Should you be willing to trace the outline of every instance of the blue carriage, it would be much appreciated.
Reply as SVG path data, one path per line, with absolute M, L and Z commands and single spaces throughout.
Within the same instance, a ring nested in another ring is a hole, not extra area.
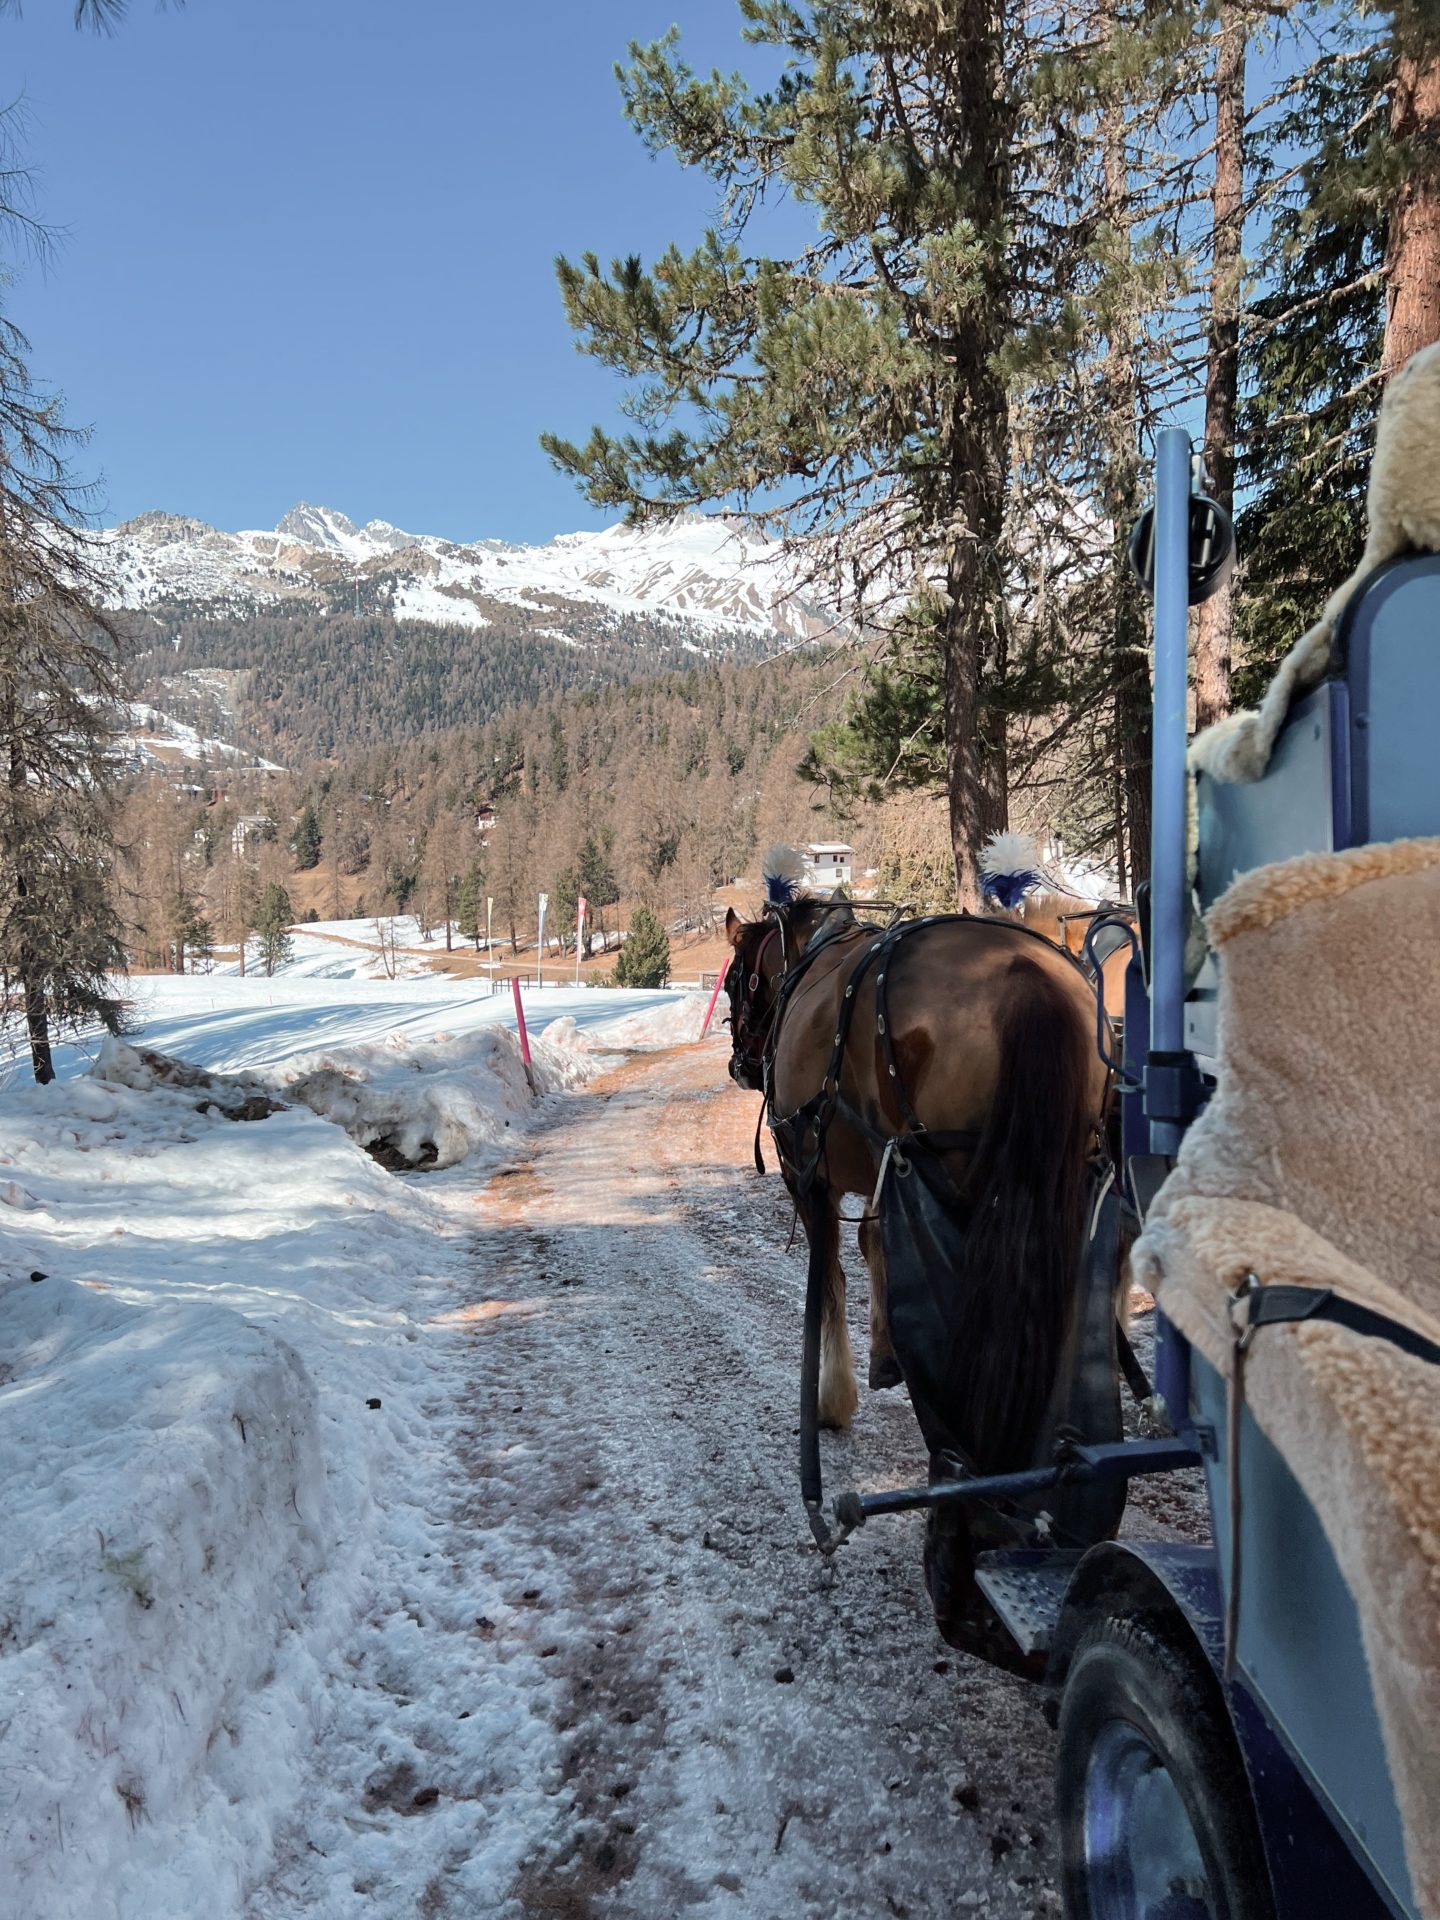
M 1434 1920 L 1440 1913 L 1440 1234 L 1432 1188 L 1440 1171 L 1440 555 L 1411 551 L 1368 574 L 1266 716 L 1269 730 L 1243 779 L 1228 778 L 1224 738 L 1192 781 L 1186 745 L 1187 600 L 1216 521 L 1192 495 L 1189 441 L 1172 430 L 1160 436 L 1152 546 L 1156 615 L 1153 880 L 1128 978 L 1121 1086 L 1126 1199 L 1143 1221 L 1133 1271 L 1157 1295 L 1154 1439 L 1071 1444 L 1048 1470 L 836 1503 L 847 1525 L 907 1505 L 1053 1492 L 1057 1500 L 1180 1467 L 1204 1469 L 1213 1545 L 1112 1538 L 1069 1552 L 1043 1545 L 983 1557 L 978 1579 L 1021 1654 L 1045 1661 L 1049 1708 L 1059 1731 L 1058 1786 L 1067 1920 Z

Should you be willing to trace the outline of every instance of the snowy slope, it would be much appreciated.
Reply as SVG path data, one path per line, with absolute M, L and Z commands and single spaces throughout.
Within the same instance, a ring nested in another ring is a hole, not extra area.
M 425 1813 L 427 1849 L 452 1862 L 460 1911 L 481 1915 L 556 1814 L 563 1759 L 549 1713 L 559 1689 L 540 1647 L 498 1661 L 477 1623 L 510 1619 L 503 1529 L 447 1505 L 455 1458 L 471 1443 L 462 1390 L 473 1335 L 473 1226 L 456 1193 L 386 1175 L 343 1131 L 382 1109 L 460 1128 L 451 1144 L 494 1163 L 545 1110 L 524 1085 L 509 1003 L 443 980 L 375 984 L 250 978 L 155 981 L 145 992 L 143 1041 L 219 1069 L 259 1069 L 290 1092 L 331 1074 L 333 1126 L 303 1104 L 247 1123 L 204 1110 L 196 1089 L 164 1084 L 129 1046 L 65 1050 L 54 1087 L 11 1085 L 0 1094 L 0 1772 L 0 1911 L 11 1920 L 238 1920 L 262 1880 L 283 1886 L 292 1858 L 329 1880 L 321 1920 L 372 1910 L 364 1886 L 417 1874 L 402 1814 Z M 602 1047 L 618 1019 L 627 1044 L 646 1044 L 677 1024 L 677 995 L 582 992 L 533 995 L 541 1090 L 579 1083 L 602 1062 L 578 1030 Z M 317 1747 L 368 1781 L 365 1803 L 309 1798 Z M 446 1762 L 432 1760 L 435 1712 L 446 1715 Z
M 553 616 L 568 603 L 683 623 L 707 633 L 774 633 L 801 640 L 827 630 L 829 621 L 796 593 L 794 571 L 778 544 L 756 536 L 724 516 L 685 515 L 666 525 L 568 534 L 536 547 L 490 540 L 462 543 L 408 533 L 380 520 L 358 527 L 337 510 L 301 503 L 287 513 L 274 530 L 219 531 L 193 519 L 155 512 L 124 523 L 106 533 L 116 606 L 139 608 L 174 603 L 211 603 L 230 612 L 293 601 L 335 605 L 337 589 L 363 581 L 386 597 L 397 617 L 440 623 L 486 624 L 485 604 L 499 603 Z
M 123 703 L 118 710 L 112 751 L 132 772 L 165 769 L 176 771 L 205 764 L 245 771 L 279 771 L 277 764 L 226 740 L 203 735 L 199 730 L 144 702 Z

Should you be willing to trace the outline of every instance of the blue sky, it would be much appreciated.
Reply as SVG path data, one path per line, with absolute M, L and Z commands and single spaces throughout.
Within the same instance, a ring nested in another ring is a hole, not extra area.
M 160 507 L 229 527 L 270 525 L 299 498 L 457 538 L 539 539 L 600 520 L 537 448 L 542 427 L 582 436 L 595 419 L 613 420 L 618 386 L 607 370 L 575 353 L 553 284 L 556 252 L 643 253 L 698 236 L 711 201 L 707 182 L 647 153 L 623 118 L 611 67 L 631 39 L 649 40 L 677 20 L 694 65 L 732 67 L 746 59 L 732 0 L 193 0 L 181 11 L 155 11 L 141 0 L 113 38 L 73 31 L 70 0 L 27 0 L 23 17 L 0 16 L 6 91 L 26 98 L 40 212 L 66 235 L 49 269 L 23 268 L 4 301 L 31 341 L 33 370 L 65 393 L 70 419 L 95 428 L 83 469 L 100 477 L 105 521 Z

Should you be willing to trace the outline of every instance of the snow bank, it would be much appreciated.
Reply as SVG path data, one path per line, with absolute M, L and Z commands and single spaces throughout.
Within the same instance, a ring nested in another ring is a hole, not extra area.
M 408 1166 L 449 1167 L 487 1148 L 496 1148 L 532 1113 L 534 1101 L 516 1034 L 497 1025 L 459 1036 L 443 1033 L 420 1043 L 394 1033 L 380 1044 L 299 1055 L 273 1078 L 280 1093 L 343 1127 L 360 1144 Z M 531 1043 L 534 1093 L 553 1093 L 575 1088 L 598 1070 L 600 1060 L 548 1035 Z
M 558 1020 L 544 1030 L 546 1040 L 574 1048 L 615 1052 L 622 1051 L 657 1050 L 698 1041 L 710 997 L 706 994 L 671 995 L 663 1002 L 602 1021 L 585 1030 L 577 1029 L 573 1020 Z
M 98 1076 L 9 1091 L 0 1102 L 0 1443 L 4 1552 L 0 1560 L 0 1911 L 6 1920 L 234 1920 L 292 1860 L 335 1875 L 318 1912 L 352 1912 L 359 1866 L 385 1880 L 408 1858 L 410 1823 L 369 1819 L 356 1838 L 357 1796 L 313 1802 L 313 1756 L 318 1745 L 361 1782 L 376 1771 L 443 1792 L 426 1818 L 439 1850 L 466 1862 L 465 1888 L 507 1883 L 537 1821 L 551 1817 L 558 1756 L 542 1707 L 553 1683 L 537 1651 L 499 1666 L 474 1622 L 508 1617 L 493 1575 L 472 1560 L 445 1496 L 465 1437 L 460 1383 L 475 1288 L 464 1224 L 425 1189 L 385 1173 L 339 1130 L 300 1105 L 251 1122 L 223 1118 L 210 1087 L 165 1085 L 131 1048 L 109 1048 L 105 1066 L 138 1084 Z M 446 1717 L 444 1767 L 434 1759 L 437 1711 Z
M 382 1888 L 412 1884 L 411 1823 L 361 1811 L 354 1791 L 312 1799 L 316 1746 L 385 1809 L 422 1790 L 430 1838 L 476 1913 L 554 1818 L 562 1760 L 547 1703 L 560 1685 L 540 1646 L 497 1660 L 475 1623 L 514 1612 L 501 1527 L 448 1501 L 467 1445 L 476 1287 L 467 1213 L 439 1188 L 393 1179 L 334 1124 L 448 1163 L 507 1144 L 536 1112 L 504 1001 L 433 982 L 384 986 L 182 979 L 147 985 L 145 1045 L 192 1055 L 229 1084 L 110 1041 L 89 1073 L 82 1049 L 65 1048 L 60 1082 L 0 1091 L 0 1880 L 3 1920 L 259 1917 L 297 1873 L 326 1881 L 317 1913 L 354 1911 L 357 1876 Z M 530 1017 L 559 1014 L 532 1048 L 542 1094 L 581 1084 L 612 1050 L 699 1026 L 693 996 L 547 993 L 526 998 Z
M 16 1207 L 0 1225 L 0 1482 L 5 1488 L 5 1553 L 0 1558 L 0 1774 L 0 1853 L 7 1885 L 5 1912 L 13 1917 L 202 1912 L 215 1892 L 237 1890 L 270 1847 L 274 1805 L 255 1779 L 284 1769 L 311 1683 L 299 1642 L 284 1657 L 281 1644 L 313 1613 L 311 1585 L 360 1516 L 360 1487 L 325 1462 L 339 1420 L 290 1338 L 298 1280 L 349 1264 L 315 1227 L 379 1205 L 386 1177 L 306 1112 L 249 1124 L 198 1111 L 195 1089 L 140 1091 L 94 1079 L 10 1093 L 0 1114 L 0 1170 L 17 1168 Z
M 304 1363 L 286 1343 L 222 1305 L 140 1302 L 97 1290 L 105 1283 L 51 1275 L 36 1283 L 19 1274 L 0 1284 L 0 1470 L 6 1490 L 5 1556 L 0 1574 L 0 1688 L 6 1703 L 0 1762 L 8 1788 L 0 1824 L 11 1915 L 137 1913 L 165 1854 L 180 1883 L 239 1880 L 250 1846 L 267 1846 L 263 1802 L 248 1813 L 228 1803 L 244 1797 L 247 1775 L 282 1758 L 289 1703 L 275 1699 L 273 1667 L 282 1623 L 304 1617 L 309 1585 L 335 1545 L 335 1510 L 326 1484 L 316 1391 Z

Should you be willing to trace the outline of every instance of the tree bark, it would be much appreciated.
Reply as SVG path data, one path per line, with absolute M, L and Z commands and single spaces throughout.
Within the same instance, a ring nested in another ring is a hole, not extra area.
M 1103 498 L 1112 529 L 1111 579 L 1113 599 L 1110 686 L 1113 750 L 1117 766 L 1116 864 L 1121 890 L 1141 884 L 1149 875 L 1151 802 L 1152 708 L 1147 622 L 1142 594 L 1128 561 L 1129 534 L 1140 512 L 1138 328 L 1129 306 L 1117 299 L 1108 350 L 1101 372 L 1106 447 Z M 1129 259 L 1132 220 L 1125 135 L 1125 100 L 1117 93 L 1104 104 L 1101 130 L 1105 212 L 1110 225 L 1125 236 L 1125 255 Z
M 1216 128 L 1212 213 L 1212 271 L 1207 356 L 1205 431 L 1205 465 L 1211 494 L 1227 513 L 1233 512 L 1244 195 L 1246 61 L 1249 24 L 1244 8 L 1233 0 L 1221 0 L 1215 76 Z M 1230 711 L 1234 603 L 1232 578 L 1197 610 L 1194 662 L 1197 728 L 1207 727 Z
M 35 981 L 33 974 L 22 972 L 22 985 L 25 1003 L 27 1034 L 30 1046 L 34 1076 L 38 1085 L 50 1084 L 55 1078 L 49 1028 L 48 1012 L 43 985 Z
M 1414 353 L 1440 339 L 1440 41 L 1425 22 L 1425 9 L 1417 3 L 1396 10 L 1397 61 L 1392 96 L 1392 137 L 1407 153 L 1410 168 L 1390 217 L 1386 257 L 1387 317 L 1382 366 L 1387 380 L 1402 368 Z
M 1009 298 L 999 271 L 1009 193 L 1010 124 L 1002 70 L 1005 9 L 985 0 L 968 0 L 951 20 L 956 96 L 966 103 L 964 161 L 967 213 L 977 233 L 994 237 L 998 253 L 984 295 L 975 300 L 953 331 L 954 389 L 948 426 L 949 519 L 946 536 L 946 597 L 942 633 L 944 664 L 944 733 L 949 821 L 958 903 L 963 911 L 978 911 L 984 905 L 979 876 L 980 849 L 989 835 L 1006 827 L 1008 807 L 1008 766 L 1003 709 L 986 701 L 987 677 L 1003 674 L 1006 662 L 1005 582 L 1000 562 L 1009 462 L 1009 408 L 1006 387 L 995 366 L 1006 328 Z

